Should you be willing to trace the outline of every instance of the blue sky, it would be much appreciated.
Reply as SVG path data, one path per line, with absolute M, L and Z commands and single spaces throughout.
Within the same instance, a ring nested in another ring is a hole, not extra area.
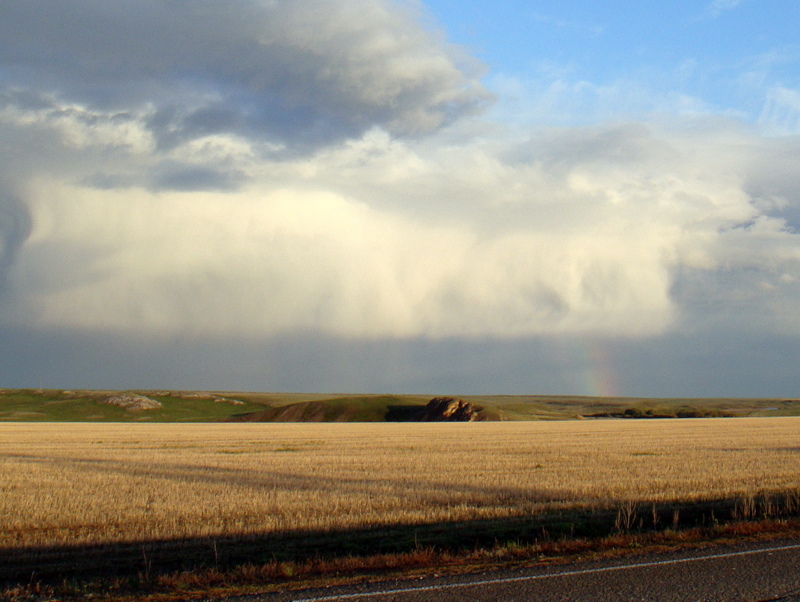
M 785 85 L 791 87 L 797 80 L 797 64 L 800 51 L 797 36 L 800 8 L 795 1 L 762 2 L 744 1 L 649 3 L 609 2 L 458 2 L 438 0 L 425 5 L 447 32 L 448 39 L 465 46 L 487 66 L 485 81 L 491 90 L 498 78 L 518 79 L 534 91 L 557 81 L 586 83 L 596 87 L 635 88 L 640 97 L 620 107 L 618 113 L 607 107 L 601 115 L 580 113 L 562 116 L 563 123 L 586 123 L 599 118 L 627 118 L 631 111 L 639 116 L 650 111 L 668 111 L 677 97 L 694 101 L 690 106 L 672 106 L 673 110 L 735 115 L 751 123 L 759 120 L 770 88 Z M 506 86 L 496 86 L 501 106 Z M 548 114 L 537 114 L 538 122 L 548 122 Z
M 473 2 L 394 0 L 145 0 L 131 4 L 91 0 L 0 1 L 0 387 L 133 388 L 334 392 L 589 394 L 671 396 L 797 396 L 800 343 L 800 44 L 795 40 L 800 6 L 789 1 L 719 0 L 707 3 Z

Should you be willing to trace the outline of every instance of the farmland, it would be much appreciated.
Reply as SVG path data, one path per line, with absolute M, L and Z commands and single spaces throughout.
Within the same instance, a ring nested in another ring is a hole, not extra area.
M 127 584 L 132 576 L 150 582 L 150 571 L 183 575 L 185 571 L 278 565 L 316 559 L 418 554 L 420 550 L 472 550 L 564 538 L 597 538 L 624 531 L 678 529 L 744 519 L 794 517 L 800 514 L 800 417 L 645 420 L 598 420 L 438 423 L 65 423 L 9 422 L 0 424 L 0 539 L 0 583 L 27 583 L 33 575 L 45 580 L 120 577 Z
M 397 524 L 425 524 L 526 516 L 566 507 L 602 507 L 628 501 L 640 503 L 737 498 L 763 493 L 800 489 L 800 418 L 741 420 L 597 421 L 441 424 L 207 424 L 195 425 L 51 424 L 15 423 L 0 425 L 0 488 L 0 545 L 5 548 L 157 540 L 318 530 L 358 529 Z

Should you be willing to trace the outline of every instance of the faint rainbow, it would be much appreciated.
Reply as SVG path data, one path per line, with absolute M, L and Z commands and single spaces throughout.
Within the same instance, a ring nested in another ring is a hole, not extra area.
M 617 371 L 613 355 L 606 345 L 601 342 L 588 340 L 583 340 L 585 355 L 587 388 L 590 396 L 607 397 L 621 397 L 617 376 Z

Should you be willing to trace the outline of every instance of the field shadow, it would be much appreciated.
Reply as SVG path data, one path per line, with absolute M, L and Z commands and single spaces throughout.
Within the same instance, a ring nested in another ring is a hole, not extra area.
M 226 485 L 249 488 L 255 492 L 266 489 L 280 491 L 327 495 L 334 493 L 345 493 L 378 494 L 390 487 L 393 496 L 433 500 L 440 499 L 441 491 L 446 489 L 455 501 L 477 504 L 485 504 L 487 499 L 493 499 L 500 507 L 521 500 L 537 503 L 566 502 L 573 504 L 580 501 L 575 494 L 565 490 L 549 489 L 545 491 L 532 490 L 528 487 L 500 487 L 488 484 L 454 484 L 444 479 L 422 479 L 417 475 L 410 475 L 406 480 L 391 476 L 371 475 L 367 478 L 359 477 L 326 476 L 317 474 L 298 474 L 291 472 L 268 469 L 255 471 L 249 468 L 225 467 L 200 463 L 190 464 L 175 462 L 159 465 L 148 462 L 102 458 L 76 458 L 16 453 L 5 453 L 0 456 L 33 465 L 66 466 L 79 466 L 81 471 L 137 478 L 161 479 L 172 482 Z
M 624 503 L 597 508 L 567 509 L 520 517 L 427 524 L 408 524 L 352 529 L 271 533 L 88 545 L 15 548 L 0 548 L 0 584 L 59 583 L 65 580 L 80 580 L 138 577 L 204 569 L 227 570 L 246 565 L 256 566 L 271 563 L 413 552 L 422 549 L 448 550 L 453 552 L 513 544 L 520 545 L 580 538 L 593 539 L 624 532 L 642 532 L 716 525 L 737 520 L 756 518 L 759 508 L 771 507 L 777 516 L 800 515 L 796 500 L 790 506 L 786 497 L 752 499 L 752 516 L 742 515 L 742 499 L 719 499 L 688 503 L 638 504 Z

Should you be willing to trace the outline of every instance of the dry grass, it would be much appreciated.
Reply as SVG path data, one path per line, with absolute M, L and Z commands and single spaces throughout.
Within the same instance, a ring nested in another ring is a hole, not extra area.
M 61 424 L 6 423 L 0 425 L 0 547 L 12 547 L 148 540 L 254 533 L 509 517 L 529 514 L 556 507 L 735 497 L 800 488 L 800 418 L 781 418 L 682 420 L 435 424 Z

